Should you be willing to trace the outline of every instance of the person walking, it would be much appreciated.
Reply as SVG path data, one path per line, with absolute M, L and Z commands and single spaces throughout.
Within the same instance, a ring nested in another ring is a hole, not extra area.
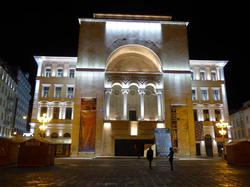
M 150 146 L 147 152 L 147 156 L 146 154 L 147 158 L 148 162 L 149 160 L 149 165 L 150 169 L 152 169 L 152 165 L 151 165 L 153 158 L 153 151 L 151 147 L 152 146 Z
M 173 162 L 174 152 L 172 147 L 169 148 L 170 151 L 168 155 L 169 161 L 171 167 L 171 171 L 173 171 Z

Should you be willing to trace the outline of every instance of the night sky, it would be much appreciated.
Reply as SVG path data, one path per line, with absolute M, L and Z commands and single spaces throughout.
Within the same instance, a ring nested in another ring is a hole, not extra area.
M 239 108 L 243 102 L 250 99 L 249 79 L 249 68 L 248 70 L 249 56 L 249 20 L 247 17 L 248 6 L 246 2 L 235 1 L 231 2 L 227 1 L 210 1 L 206 2 L 202 1 L 197 2 L 193 1 L 189 1 L 184 3 L 181 1 L 133 0 L 122 1 L 93 1 L 88 1 L 65 3 L 61 1 L 55 1 L 48 3 L 44 1 L 33 3 L 27 2 L 17 3 L 11 2 L 1 6 L 0 17 L 0 58 L 8 62 L 13 65 L 19 65 L 24 71 L 28 71 L 31 75 L 30 79 L 33 86 L 36 73 L 36 66 L 33 55 L 58 56 L 77 56 L 79 27 L 78 18 L 85 17 L 92 17 L 92 13 L 121 13 L 140 14 L 163 15 L 168 15 L 172 16 L 172 20 L 189 22 L 188 30 L 190 59 L 225 60 L 230 61 L 225 68 L 226 84 L 229 109 L 232 111 Z

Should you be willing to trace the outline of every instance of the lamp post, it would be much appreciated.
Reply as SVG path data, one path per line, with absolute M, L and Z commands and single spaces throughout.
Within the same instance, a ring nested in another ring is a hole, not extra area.
M 226 136 L 227 130 L 224 130 L 228 128 L 228 123 L 224 122 L 222 121 L 224 120 L 220 120 L 220 122 L 216 123 L 216 127 L 221 129 L 219 131 L 220 135 L 222 135 L 222 142 L 224 143 L 225 140 L 224 139 L 225 134 Z
M 39 126 L 39 128 L 42 133 L 42 138 L 45 138 L 45 131 L 48 127 L 49 126 L 45 125 L 45 123 L 49 123 L 51 120 L 51 118 L 46 115 L 48 114 L 44 113 L 42 116 L 38 117 L 38 121 L 43 124 Z
M 224 122 L 222 121 L 224 120 L 220 120 L 220 122 L 216 123 L 216 127 L 221 129 L 219 131 L 220 135 L 222 135 L 222 142 L 223 150 L 222 154 L 223 154 L 222 158 L 225 159 L 225 153 L 224 148 L 225 150 L 224 146 L 225 140 L 224 136 L 225 136 L 227 132 L 227 128 L 229 127 L 228 123 Z

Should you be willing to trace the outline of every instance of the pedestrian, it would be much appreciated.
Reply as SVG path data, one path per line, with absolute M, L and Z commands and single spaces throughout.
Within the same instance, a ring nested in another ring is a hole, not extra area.
M 169 161 L 171 167 L 171 171 L 173 171 L 173 162 L 174 152 L 172 147 L 169 148 L 170 151 L 168 155 Z
M 153 158 L 153 151 L 151 147 L 152 146 L 150 146 L 147 152 L 147 160 L 149 161 L 149 165 L 150 169 L 152 169 L 152 165 L 151 165 Z

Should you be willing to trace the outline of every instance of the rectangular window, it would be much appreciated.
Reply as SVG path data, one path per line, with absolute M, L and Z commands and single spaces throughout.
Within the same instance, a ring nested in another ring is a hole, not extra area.
M 198 121 L 198 114 L 197 110 L 194 110 L 194 121 Z
M 67 90 L 67 98 L 73 98 L 74 96 L 74 87 L 68 87 Z
M 220 110 L 215 110 L 215 119 L 216 121 L 220 121 L 221 119 L 221 114 Z
M 131 121 L 130 128 L 130 135 L 133 136 L 137 136 L 138 134 L 138 122 L 136 121 Z
M 40 116 L 43 116 L 44 113 L 47 114 L 47 107 L 41 107 L 40 114 Z
M 213 92 L 213 99 L 216 101 L 220 100 L 219 90 L 218 89 L 214 89 Z
M 200 80 L 205 80 L 205 73 L 206 72 L 202 71 L 200 73 Z
M 72 116 L 71 118 L 72 114 L 72 108 L 66 108 L 65 119 L 72 119 Z
M 192 89 L 192 100 L 197 100 L 196 95 L 196 90 L 194 89 Z
M 55 98 L 61 98 L 62 87 L 56 87 L 55 90 Z
M 205 109 L 207 110 L 203 110 L 204 120 L 205 121 L 209 121 L 209 110 Z
M 246 123 L 248 123 L 249 119 L 248 121 L 248 116 L 246 116 Z
M 208 100 L 208 90 L 201 90 L 202 101 L 203 100 Z
M 51 69 L 50 68 L 46 68 L 45 73 L 45 77 L 51 77 Z
M 57 69 L 57 77 L 63 77 L 63 69 Z
M 47 98 L 49 95 L 49 87 L 48 86 L 44 86 L 43 89 L 42 97 L 43 97 Z
M 195 72 L 191 71 L 191 80 L 194 80 L 194 73 Z
M 54 107 L 53 112 L 53 119 L 59 119 L 59 112 L 60 108 L 58 107 Z
M 216 76 L 216 72 L 211 72 L 211 80 L 216 81 L 217 80 Z
M 69 76 L 70 78 L 74 78 L 75 76 L 75 70 L 74 69 L 70 69 L 69 72 Z

